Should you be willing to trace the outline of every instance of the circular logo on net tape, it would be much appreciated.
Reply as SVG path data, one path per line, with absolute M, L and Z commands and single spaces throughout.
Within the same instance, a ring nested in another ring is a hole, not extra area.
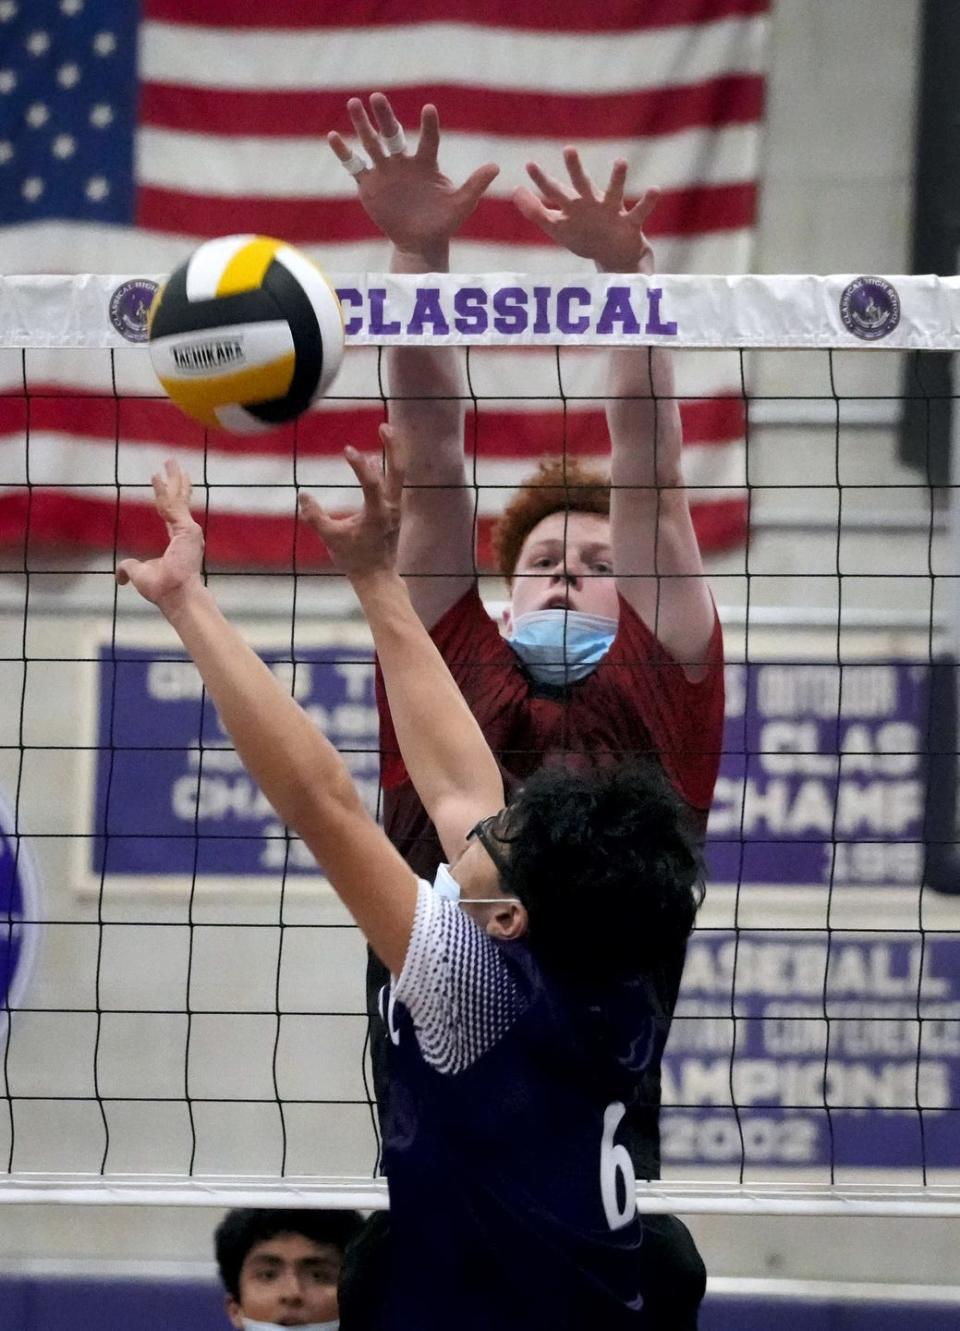
M 38 925 L 39 894 L 34 870 L 24 837 L 14 835 L 14 820 L 4 801 L 0 800 L 0 1036 L 4 1034 L 10 1010 L 17 1008 L 32 972 Z
M 888 336 L 897 326 L 900 320 L 900 299 L 893 285 L 879 276 L 860 276 L 846 286 L 840 300 L 840 315 L 846 329 L 861 340 L 872 341 Z
M 128 341 L 138 343 L 146 342 L 148 337 L 148 315 L 150 307 L 158 289 L 158 283 L 148 279 L 131 279 L 119 285 L 112 293 L 109 304 L 109 316 L 114 329 Z

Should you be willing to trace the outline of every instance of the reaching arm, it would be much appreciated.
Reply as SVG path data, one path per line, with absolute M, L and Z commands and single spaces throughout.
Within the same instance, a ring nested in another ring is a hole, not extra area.
M 705 577 L 682 471 L 682 430 L 670 352 L 662 346 L 612 349 L 608 369 L 607 419 L 611 442 L 611 537 L 618 590 L 692 680 L 705 674 L 705 657 L 715 624 L 715 607 Z M 513 198 L 520 211 L 560 244 L 579 255 L 593 260 L 601 272 L 653 272 L 653 253 L 643 228 L 660 195 L 648 190 L 632 208 L 624 202 L 627 163 L 616 160 L 605 192 L 597 190 L 582 166 L 577 150 L 567 147 L 563 154 L 572 186 L 553 178 L 532 162 L 527 169 L 541 197 L 522 187 Z
M 383 426 L 380 433 L 388 461 L 385 478 L 372 458 L 349 449 L 345 452 L 365 494 L 363 510 L 344 519 L 333 519 L 308 495 L 301 496 L 301 513 L 326 543 L 338 567 L 351 580 L 373 635 L 398 742 L 405 765 L 449 859 L 460 850 L 467 833 L 478 821 L 504 807 L 504 789 L 500 770 L 476 721 L 422 622 L 416 615 L 403 581 L 394 569 L 403 481 L 391 427 Z
M 157 507 L 167 524 L 170 542 L 164 556 L 147 562 L 126 559 L 116 571 L 120 584 L 131 583 L 164 613 L 194 661 L 242 761 L 283 822 L 301 836 L 374 949 L 394 975 L 402 971 L 416 910 L 417 879 L 363 806 L 340 756 L 223 615 L 199 576 L 204 538 L 189 512 L 190 481 L 175 464 L 167 462 L 165 474 L 153 477 Z
M 406 478 L 398 559 L 415 610 L 430 629 L 474 582 L 474 499 L 463 472 L 464 385 L 459 353 L 446 347 L 395 347 L 388 350 L 389 409 Z M 407 154 L 403 131 L 386 96 L 376 92 L 370 99 L 375 125 L 358 97 L 347 102 L 352 123 L 370 164 L 355 177 L 365 211 L 393 243 L 392 271 L 410 274 L 448 271 L 450 242 L 498 172 L 492 163 L 479 168 L 457 188 L 438 167 L 439 120 L 434 106 L 423 106 L 417 150 Z M 339 133 L 330 133 L 328 141 L 341 163 L 349 160 L 352 152 Z

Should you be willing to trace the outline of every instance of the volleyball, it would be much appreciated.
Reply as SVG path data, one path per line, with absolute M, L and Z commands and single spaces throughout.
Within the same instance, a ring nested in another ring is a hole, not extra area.
M 342 313 L 337 295 L 319 268 L 300 251 L 281 240 L 244 233 L 204 242 L 169 278 L 154 298 L 149 317 L 149 348 L 154 369 L 166 393 L 189 416 L 206 426 L 236 433 L 261 432 L 296 418 L 330 387 L 342 359 L 344 336 Z

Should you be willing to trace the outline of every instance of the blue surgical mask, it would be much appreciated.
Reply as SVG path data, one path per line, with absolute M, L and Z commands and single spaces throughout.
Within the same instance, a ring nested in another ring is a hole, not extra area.
M 461 890 L 460 885 L 451 873 L 448 863 L 441 862 L 438 866 L 432 887 L 438 897 L 456 903 L 460 902 Z
M 514 620 L 512 635 L 506 640 L 523 662 L 532 678 L 539 683 L 561 686 L 581 680 L 593 671 L 612 645 L 617 629 L 617 621 L 607 617 L 556 608 L 522 614 Z
M 243 1318 L 245 1331 L 289 1331 L 289 1328 L 270 1322 L 266 1322 Z M 297 1331 L 338 1331 L 340 1323 L 338 1319 L 333 1321 L 326 1321 L 322 1323 L 316 1323 L 306 1324 L 297 1328 Z

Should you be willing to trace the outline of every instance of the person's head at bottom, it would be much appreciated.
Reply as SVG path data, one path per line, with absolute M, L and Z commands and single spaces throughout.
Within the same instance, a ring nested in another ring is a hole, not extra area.
M 216 1258 L 224 1289 L 227 1315 L 232 1325 L 242 1331 L 271 1331 L 278 1327 L 297 1327 L 317 1331 L 331 1331 L 338 1326 L 337 1283 L 345 1249 L 363 1225 L 357 1212 L 251 1208 L 230 1210 L 217 1227 L 214 1238 Z
M 472 830 L 463 853 L 448 867 L 462 905 L 472 907 L 471 916 L 487 933 L 505 940 L 523 938 L 539 961 L 551 971 L 572 980 L 615 980 L 648 973 L 685 946 L 703 894 L 701 859 L 686 812 L 657 763 L 643 759 L 574 767 L 568 764 L 543 767 L 528 780 L 507 807 Z

